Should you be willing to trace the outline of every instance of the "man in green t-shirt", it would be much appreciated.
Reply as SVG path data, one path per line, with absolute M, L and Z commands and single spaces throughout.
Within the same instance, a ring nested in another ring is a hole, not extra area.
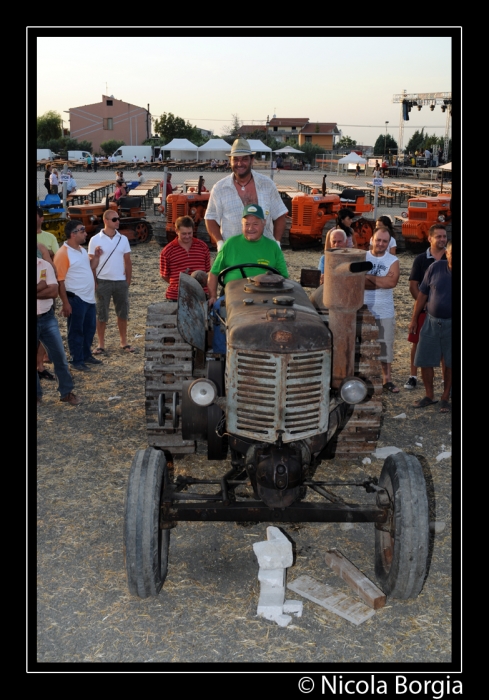
M 263 236 L 266 221 L 262 208 L 257 204 L 249 204 L 244 207 L 242 222 L 242 235 L 232 236 L 226 240 L 221 250 L 216 257 L 208 277 L 209 306 L 213 305 L 217 299 L 218 276 L 226 267 L 247 263 L 256 263 L 270 266 L 276 269 L 283 277 L 288 278 L 288 273 L 284 257 L 278 242 Z M 225 282 L 242 278 L 240 270 L 234 270 L 227 274 Z M 256 268 L 247 268 L 247 274 L 251 276 L 264 273 L 264 269 Z

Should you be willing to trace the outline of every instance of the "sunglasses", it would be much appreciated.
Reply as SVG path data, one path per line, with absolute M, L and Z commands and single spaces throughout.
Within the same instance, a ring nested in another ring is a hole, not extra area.
M 84 232 L 86 231 L 86 228 L 83 226 L 79 228 L 74 230 L 73 232 L 75 233 Z
M 116 221 L 118 221 L 121 219 L 118 217 L 114 218 L 108 220 L 114 222 Z

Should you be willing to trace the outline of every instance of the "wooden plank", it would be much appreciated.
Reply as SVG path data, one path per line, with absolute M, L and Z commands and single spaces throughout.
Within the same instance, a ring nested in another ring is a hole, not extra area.
M 384 606 L 386 602 L 386 595 L 372 582 L 355 566 L 335 548 L 326 552 L 325 557 L 326 562 L 332 569 L 337 574 L 351 587 L 368 606 L 376 610 Z
M 287 588 L 314 602 L 332 612 L 356 625 L 360 624 L 374 615 L 375 611 L 367 606 L 363 603 L 326 584 L 321 584 L 309 576 L 303 575 L 291 583 L 287 583 Z

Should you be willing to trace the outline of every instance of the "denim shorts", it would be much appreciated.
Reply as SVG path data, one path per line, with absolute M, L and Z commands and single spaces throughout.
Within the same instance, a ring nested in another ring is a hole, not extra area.
M 452 364 L 451 340 L 452 330 L 452 319 L 438 319 L 427 314 L 425 321 L 419 335 L 419 339 L 414 361 L 414 365 L 421 368 L 426 367 L 436 367 L 440 365 L 441 359 L 443 356 L 446 367 L 451 368 Z
M 119 280 L 113 281 L 109 280 L 97 279 L 96 298 L 96 304 L 97 320 L 104 323 L 108 322 L 109 314 L 109 307 L 111 298 L 113 299 L 116 315 L 119 319 L 127 320 L 129 312 L 129 303 L 128 286 L 126 280 Z

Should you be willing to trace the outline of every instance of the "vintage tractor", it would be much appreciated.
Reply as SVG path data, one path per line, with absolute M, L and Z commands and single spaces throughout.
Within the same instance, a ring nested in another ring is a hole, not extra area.
M 432 225 L 436 223 L 443 223 L 444 225 L 451 220 L 451 194 L 440 194 L 436 196 L 420 196 L 412 198 L 408 200 L 408 210 L 402 214 L 403 218 L 408 220 L 402 222 L 402 233 L 407 245 L 417 245 L 427 243 L 429 230 Z
M 142 198 L 125 196 L 119 199 L 119 203 L 103 201 L 96 204 L 73 205 L 68 207 L 69 218 L 80 219 L 88 232 L 87 241 L 103 228 L 103 213 L 108 208 L 118 213 L 120 217 L 118 229 L 121 234 L 126 235 L 131 244 L 144 243 L 151 241 L 153 231 L 152 226 L 146 219 L 146 212 L 141 206 Z
M 179 193 L 168 195 L 166 201 L 166 242 L 171 242 L 176 236 L 175 221 L 182 216 L 190 216 L 194 221 L 194 235 L 204 241 L 210 248 L 215 247 L 210 238 L 205 227 L 204 221 L 204 217 L 210 195 L 209 191 L 201 192 L 200 190 L 202 185 L 203 177 L 199 176 L 198 184 L 197 188 L 189 188 L 188 193 Z M 161 245 L 166 245 L 162 240 Z
M 231 280 L 225 286 L 225 304 L 218 313 L 228 341 L 225 356 L 209 352 L 209 316 L 205 294 L 195 278 L 181 274 L 178 303 L 156 303 L 149 306 L 146 340 L 146 405 L 149 448 L 137 450 L 130 471 L 125 505 L 124 551 L 129 592 L 142 598 L 159 593 L 167 574 L 170 531 L 179 521 L 280 522 L 359 522 L 375 524 L 376 573 L 386 594 L 402 599 L 418 596 L 427 573 L 429 526 L 426 486 L 421 465 L 415 457 L 400 453 L 386 459 L 380 475 L 348 480 L 348 485 L 363 488 L 372 502 L 352 504 L 337 494 L 342 481 L 320 478 L 321 460 L 342 457 L 355 460 L 375 450 L 381 419 L 381 384 L 377 327 L 363 302 L 365 272 L 372 268 L 363 250 L 345 249 L 325 252 L 324 310 L 316 309 L 299 283 L 281 277 L 273 268 L 251 262 L 223 270 L 219 279 L 224 286 L 228 272 L 238 267 L 243 278 Z M 197 478 L 188 474 L 175 475 L 175 457 L 196 451 L 196 441 L 207 443 L 208 460 L 224 460 L 230 451 L 230 463 L 218 478 Z M 247 278 L 248 269 L 264 268 L 269 272 Z
M 338 211 L 342 208 L 347 207 L 351 208 L 357 216 L 373 210 L 373 205 L 365 203 L 365 191 L 349 188 L 344 190 L 339 194 L 325 194 L 325 186 L 323 179 L 322 194 L 314 191 L 310 194 L 298 194 L 292 200 L 292 223 L 289 235 L 290 246 L 295 249 L 324 244 L 325 234 L 325 228 L 327 224 L 334 225 Z M 356 235 L 356 246 L 368 249 L 368 243 L 374 228 L 374 222 L 362 217 L 362 222 L 357 228 L 353 225 Z

